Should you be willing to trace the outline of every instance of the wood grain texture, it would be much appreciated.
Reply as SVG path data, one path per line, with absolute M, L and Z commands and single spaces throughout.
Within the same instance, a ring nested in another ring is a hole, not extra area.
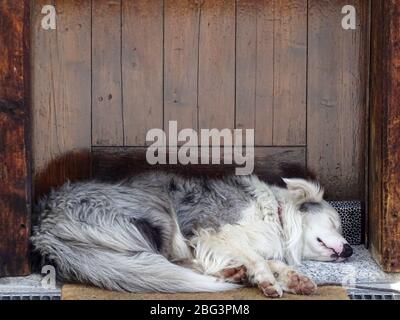
M 146 134 L 149 129 L 163 127 L 163 1 L 157 0 L 140 0 L 134 1 L 126 0 L 122 0 L 122 60 L 123 94 L 124 124 L 125 131 L 124 144 L 135 146 L 146 144 Z
M 27 97 L 26 95 L 30 79 L 26 79 L 26 68 L 28 65 L 29 54 L 27 54 L 29 47 L 29 21 L 24 21 L 29 15 L 29 5 L 26 0 L 17 2 L 8 0 L 4 0 L 0 4 L 1 19 L 0 20 L 0 43 L 2 44 L 0 52 L 0 97 L 5 100 L 14 101 L 21 101 Z
M 256 99 L 256 92 L 257 48 L 257 0 L 243 0 L 236 2 L 236 106 L 235 104 L 236 123 L 235 128 L 242 129 L 255 129 L 256 109 L 255 111 Z
M 30 66 L 29 62 L 30 48 L 30 1 L 17 1 L 5 0 L 0 2 L 0 42 L 2 46 L 0 53 L 0 277 L 7 276 L 27 275 L 30 271 L 29 257 L 29 240 L 31 225 L 30 215 L 31 211 L 31 184 L 30 163 L 31 159 L 30 130 Z
M 92 144 L 110 146 L 115 145 L 119 146 L 123 145 L 124 136 L 122 103 L 121 64 L 121 0 L 97 0 L 92 2 L 92 92 L 93 96 L 92 101 Z
M 243 0 L 237 1 L 236 20 L 236 122 L 236 128 L 241 129 L 255 129 L 255 141 L 256 145 L 272 145 L 273 115 L 273 39 L 273 1 Z
M 304 145 L 306 142 L 306 113 L 307 45 L 307 0 L 275 0 L 274 4 L 274 116 L 273 139 L 273 145 Z
M 177 121 L 178 127 L 178 131 L 182 129 L 189 128 L 197 129 L 197 104 L 198 72 L 199 28 L 200 8 L 199 3 L 192 0 L 166 0 L 164 3 L 164 34 L 165 36 L 164 47 L 164 127 L 168 128 L 168 121 Z
M 234 173 L 235 164 L 223 164 L 224 153 L 221 149 L 221 164 L 177 165 L 170 164 L 162 165 L 150 165 L 146 160 L 146 148 L 137 147 L 123 148 L 109 148 L 97 147 L 93 149 L 93 175 L 100 179 L 109 180 L 119 180 L 128 177 L 133 174 L 149 170 L 164 170 L 190 176 L 212 176 L 212 177 L 225 175 L 230 173 Z M 268 177 L 272 175 L 277 174 L 282 163 L 297 163 L 305 168 L 305 160 L 306 152 L 304 147 L 290 147 L 286 148 L 268 147 L 255 148 L 254 160 L 255 168 L 254 172 L 261 177 Z
M 385 71 L 383 61 L 387 60 L 386 52 L 382 49 L 386 41 L 381 35 L 387 32 L 387 27 L 384 23 L 382 12 L 383 12 L 383 1 L 371 1 L 371 10 L 378 13 L 371 16 L 371 68 L 370 73 L 371 77 L 370 100 L 370 104 L 369 167 L 369 174 L 368 178 L 369 190 L 368 241 L 369 249 L 374 257 L 378 262 L 382 261 L 383 212 L 382 205 L 383 196 L 382 171 L 384 159 L 381 155 L 383 154 L 383 145 L 382 141 L 383 133 L 383 106 L 387 103 L 384 99 L 385 79 L 383 75 Z
M 204 0 L 201 5 L 200 28 L 199 57 L 199 94 L 198 98 L 199 118 L 199 128 L 216 128 L 220 129 L 225 128 L 234 128 L 235 88 L 235 0 Z
M 49 2 L 44 0 L 35 0 L 33 10 L 33 56 L 34 62 L 32 67 L 33 73 L 33 133 L 34 165 L 36 196 L 42 191 L 67 180 L 76 169 L 73 161 L 60 162 L 58 168 L 53 171 L 46 171 L 51 161 L 64 153 L 81 150 L 90 150 L 91 144 L 91 5 L 88 1 L 55 0 L 57 12 L 57 30 L 44 30 L 41 26 L 42 13 L 40 9 Z
M 400 272 L 400 205 L 399 201 L 400 195 L 400 132 L 399 127 L 400 119 L 400 6 L 397 1 L 389 1 L 373 0 L 372 9 L 377 14 L 373 16 L 371 37 L 372 45 L 372 59 L 373 67 L 371 71 L 371 129 L 370 142 L 371 146 L 370 153 L 370 187 L 371 193 L 369 226 L 371 251 L 384 270 L 390 272 Z
M 274 46 L 273 40 L 274 34 L 270 31 L 275 29 L 273 27 L 274 22 L 273 17 L 274 13 L 273 0 L 258 0 L 257 3 L 257 57 L 256 80 L 256 92 L 255 109 L 256 113 L 255 120 L 255 141 L 256 145 L 261 145 L 265 146 L 272 145 L 273 141 L 273 130 L 274 86 L 273 46 Z
M 310 0 L 309 7 L 308 108 L 307 140 L 308 160 L 308 166 L 320 175 L 322 182 L 326 187 L 327 195 L 331 198 L 343 200 L 350 199 L 363 199 L 364 189 L 364 162 L 366 105 L 367 71 L 367 31 L 368 3 L 360 0 L 348 1 L 342 0 L 328 1 Z M 344 30 L 341 25 L 342 16 L 341 8 L 349 3 L 355 6 L 357 13 L 357 30 Z
M 152 293 L 125 293 L 109 291 L 93 287 L 76 284 L 67 284 L 62 286 L 62 300 L 170 300 L 174 301 L 181 300 L 260 300 L 267 301 L 272 299 L 276 301 L 274 298 L 267 298 L 258 288 L 242 288 L 231 291 L 216 293 L 178 293 L 174 294 Z M 288 294 L 285 293 L 279 300 L 349 300 L 347 292 L 345 288 L 337 286 L 320 286 L 315 294 L 309 296 Z

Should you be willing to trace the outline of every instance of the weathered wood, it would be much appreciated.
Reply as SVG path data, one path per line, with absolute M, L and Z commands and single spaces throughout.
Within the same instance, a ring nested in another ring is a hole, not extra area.
M 146 160 L 146 148 L 137 147 L 123 148 L 109 148 L 97 147 L 93 149 L 93 176 L 107 180 L 119 180 L 128 177 L 133 174 L 149 170 L 162 170 L 181 173 L 182 174 L 192 176 L 219 176 L 234 172 L 235 167 L 241 167 L 235 165 L 223 164 L 224 153 L 221 149 L 221 164 L 177 165 L 172 164 L 160 165 L 150 165 Z M 255 148 L 254 160 L 255 166 L 254 172 L 262 177 L 268 177 L 274 174 L 277 174 L 282 163 L 296 163 L 305 167 L 305 147 L 290 147 L 286 148 L 268 147 Z
M 243 0 L 237 1 L 236 18 L 236 120 L 236 128 L 243 129 L 256 129 L 255 141 L 256 145 L 272 145 L 273 115 L 273 78 L 274 74 L 273 69 L 274 62 L 273 57 L 273 40 L 274 36 L 273 29 L 273 2 L 269 0 L 257 1 L 259 0 Z
M 99 145 L 110 146 L 115 145 L 119 146 L 123 145 L 123 111 L 122 107 L 121 64 L 121 0 L 97 0 L 92 2 L 92 106 L 92 145 Z
M 310 0 L 309 5 L 309 37 L 308 60 L 308 111 L 307 134 L 308 166 L 320 175 L 323 184 L 327 186 L 327 195 L 339 200 L 354 199 L 363 199 L 364 189 L 364 165 L 366 102 L 368 51 L 368 2 L 360 0 L 349 1 L 343 0 L 328 1 Z M 343 30 L 341 23 L 342 19 L 341 8 L 349 3 L 355 6 L 357 13 L 357 30 Z
M 31 186 L 30 163 L 31 156 L 30 135 L 30 67 L 29 59 L 30 55 L 30 1 L 26 0 L 22 1 L 5 0 L 0 2 L 0 41 L 1 45 L 0 54 L 0 276 L 10 276 L 25 275 L 30 272 L 29 257 L 29 246 L 31 202 Z
M 44 30 L 41 26 L 41 20 L 43 16 L 41 12 L 42 6 L 49 3 L 45 0 L 35 0 L 33 10 L 33 20 L 34 24 L 32 30 L 33 56 L 33 125 L 34 170 L 35 176 L 35 196 L 38 197 L 52 186 L 71 178 L 77 170 L 75 161 L 58 162 L 59 167 L 50 170 L 46 170 L 55 158 L 68 152 L 82 150 L 90 150 L 91 144 L 91 3 L 84 0 L 56 0 L 57 20 L 56 30 Z M 89 167 L 81 165 L 81 169 Z
M 273 0 L 258 0 L 257 3 L 257 57 L 256 80 L 256 97 L 255 136 L 255 141 L 256 145 L 267 146 L 273 144 L 273 131 L 274 85 L 274 81 L 273 50 L 274 46 L 273 41 L 274 34 L 272 33 L 274 21 L 273 17 L 274 13 Z
M 242 0 L 236 2 L 236 81 L 235 128 L 242 129 L 255 129 L 256 109 L 255 111 L 256 95 L 256 85 L 257 55 L 257 0 Z
M 386 272 L 400 272 L 400 143 L 400 51 L 400 6 L 397 0 L 372 0 L 372 7 L 373 13 L 371 39 L 372 43 L 371 97 L 370 174 L 370 200 L 369 217 L 370 248 L 375 258 Z
M 123 93 L 124 131 L 125 132 L 124 145 L 137 146 L 146 144 L 146 134 L 149 129 L 163 127 L 163 2 L 159 0 L 140 0 L 134 1 L 122 0 L 122 59 Z
M 279 146 L 290 145 L 304 145 L 306 142 L 306 104 L 307 52 L 307 0 L 274 0 L 274 7 L 274 110 L 273 117 L 274 121 L 273 134 L 273 145 Z
M 178 130 L 189 128 L 197 129 L 197 111 L 198 63 L 199 27 L 200 9 L 199 2 L 191 0 L 166 0 L 164 3 L 164 35 L 165 37 L 164 46 L 164 126 L 168 129 L 168 122 L 172 120 L 177 121 Z
M 220 129 L 227 128 L 234 128 L 235 88 L 235 0 L 204 0 L 201 5 L 200 28 L 199 57 L 199 94 L 198 98 L 199 118 L 199 128 L 216 128 Z

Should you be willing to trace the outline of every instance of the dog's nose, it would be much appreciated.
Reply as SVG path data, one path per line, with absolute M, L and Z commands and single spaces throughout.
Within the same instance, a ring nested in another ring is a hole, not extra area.
M 348 258 L 349 257 L 353 254 L 353 250 L 351 246 L 348 244 L 344 244 L 343 247 L 343 249 L 341 253 L 340 252 L 340 257 L 344 258 Z

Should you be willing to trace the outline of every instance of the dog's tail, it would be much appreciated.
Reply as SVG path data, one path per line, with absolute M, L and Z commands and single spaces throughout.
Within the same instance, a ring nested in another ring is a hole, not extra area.
M 43 257 L 48 257 L 48 261 L 56 266 L 58 278 L 64 281 L 78 281 L 84 283 L 89 283 L 99 287 L 111 290 L 131 292 L 163 292 L 167 293 L 182 292 L 215 292 L 235 289 L 241 286 L 225 282 L 215 277 L 201 274 L 191 269 L 172 263 L 162 255 L 142 247 L 143 251 L 118 251 L 92 246 L 89 250 L 86 246 L 77 245 L 54 238 L 50 242 L 47 234 L 37 234 L 31 238 L 36 249 Z
M 63 280 L 90 283 L 96 286 L 111 290 L 134 292 L 210 292 L 223 291 L 238 288 L 239 285 L 224 282 L 215 277 L 204 275 L 170 262 L 167 258 L 160 254 L 157 249 L 157 241 L 152 238 L 153 233 L 147 230 L 150 224 L 139 224 L 139 219 L 132 219 L 122 214 L 94 215 L 86 216 L 81 214 L 84 208 L 80 211 L 67 212 L 69 215 L 80 214 L 78 218 L 71 218 L 66 214 L 62 215 L 51 208 L 52 202 L 47 208 L 43 204 L 39 210 L 44 218 L 35 228 L 31 240 L 36 251 L 56 266 L 58 277 Z M 82 223 L 82 219 L 87 223 Z
M 121 253 L 97 249 L 81 252 L 79 248 L 75 248 L 74 254 L 69 253 L 69 258 L 67 264 L 57 264 L 64 274 L 68 274 L 73 275 L 76 280 L 86 283 L 91 283 L 96 286 L 111 290 L 134 292 L 164 292 L 168 293 L 179 292 L 213 292 L 230 290 L 238 288 L 241 286 L 225 282 L 215 277 L 200 274 L 190 269 L 172 263 L 163 256 L 159 254 L 151 252 L 142 252 L 130 255 Z M 80 260 L 85 256 L 85 261 Z

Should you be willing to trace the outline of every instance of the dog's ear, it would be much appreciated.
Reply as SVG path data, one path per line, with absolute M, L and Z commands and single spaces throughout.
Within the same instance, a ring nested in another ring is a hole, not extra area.
M 321 202 L 323 199 L 324 191 L 318 182 L 313 182 L 302 179 L 293 179 L 283 178 L 283 180 L 286 184 L 286 186 L 296 203 L 300 204 L 306 202 Z

